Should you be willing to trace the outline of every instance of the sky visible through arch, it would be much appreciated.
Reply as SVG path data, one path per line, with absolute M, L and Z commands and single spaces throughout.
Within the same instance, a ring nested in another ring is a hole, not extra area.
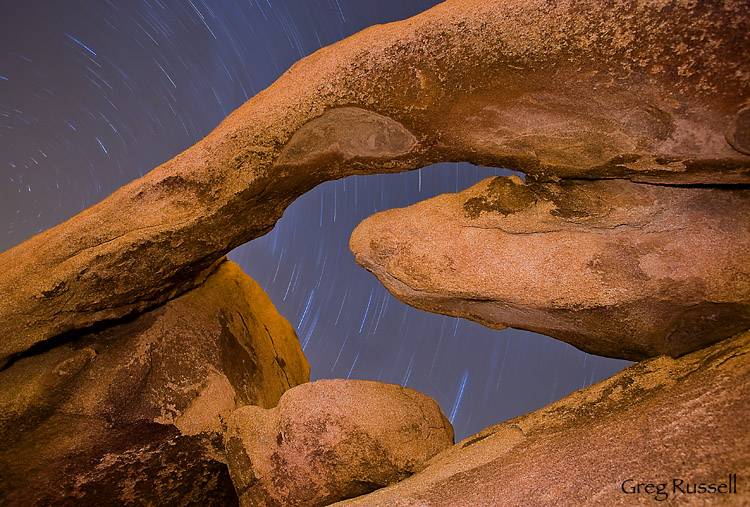
M 408 18 L 439 2 L 422 0 L 116 0 L 88 1 L 28 0 L 0 5 L 0 252 L 63 221 L 194 144 L 239 105 L 270 84 L 298 59 L 371 25 Z M 382 209 L 405 206 L 442 193 L 459 191 L 503 170 L 450 163 L 398 175 L 355 176 L 323 184 L 296 201 L 271 233 L 235 250 L 229 255 L 268 292 L 278 309 L 295 327 L 311 365 L 312 378 L 362 378 L 407 385 L 436 399 L 455 427 L 458 440 L 483 428 L 537 408 L 618 371 L 628 363 L 589 355 L 561 342 L 521 330 L 494 331 L 469 321 L 422 312 L 398 302 L 367 272 L 357 266 L 347 247 L 350 233 L 361 220 Z

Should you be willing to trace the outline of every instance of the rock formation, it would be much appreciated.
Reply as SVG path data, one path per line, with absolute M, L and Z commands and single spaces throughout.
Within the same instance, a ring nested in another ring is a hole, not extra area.
M 750 328 L 750 191 L 746 188 L 690 188 L 635 183 L 625 180 L 564 180 L 558 183 L 525 183 L 517 177 L 487 179 L 462 193 L 444 195 L 401 209 L 384 211 L 364 221 L 353 233 L 350 244 L 358 263 L 373 272 L 397 298 L 421 309 L 472 319 L 494 328 L 513 327 L 536 331 L 565 341 L 590 353 L 633 360 L 665 354 L 676 357 Z
M 668 504 L 711 505 L 746 505 L 750 500 L 750 491 L 745 478 L 750 472 L 750 437 L 746 422 L 750 416 L 750 391 L 746 387 L 750 381 L 750 333 L 746 333 L 677 359 L 659 357 L 631 366 L 609 379 L 579 391 L 540 410 L 487 429 L 457 444 L 434 458 L 425 470 L 398 484 L 336 505 L 342 507 L 402 507 L 420 505 L 435 507 L 469 507 L 493 505 L 648 505 L 655 501 L 657 485 L 665 482 L 667 496 L 658 496 Z M 695 493 L 695 484 L 727 483 L 730 473 L 739 476 L 736 493 Z M 631 493 L 631 488 L 640 482 L 654 484 L 650 492 Z M 673 489 L 675 478 L 683 491 Z M 693 493 L 687 493 L 688 484 Z
M 4 505 L 236 505 L 237 499 L 227 469 L 222 439 L 229 417 L 236 408 L 249 404 L 272 408 L 286 389 L 309 380 L 309 367 L 291 325 L 277 313 L 264 291 L 234 264 L 226 261 L 199 287 L 127 323 L 82 336 L 42 353 L 20 359 L 0 373 L 0 502 Z
M 147 310 L 200 283 L 227 251 L 268 231 L 293 199 L 322 181 L 354 174 L 410 170 L 440 161 L 466 161 L 521 170 L 534 179 L 619 177 L 642 181 L 688 184 L 748 183 L 750 179 L 748 132 L 750 81 L 745 57 L 750 51 L 747 1 L 665 3 L 628 0 L 611 5 L 594 0 L 568 2 L 451 0 L 409 20 L 370 28 L 302 60 L 271 86 L 234 112 L 201 142 L 73 218 L 0 255 L 0 329 L 0 366 L 47 339 Z
M 453 429 L 434 400 L 409 388 L 369 381 L 334 379 L 304 384 L 290 390 L 283 395 L 277 407 L 267 410 L 253 406 L 242 407 L 233 413 L 226 436 L 227 455 L 230 473 L 243 506 L 321 507 L 337 501 L 361 495 L 403 479 L 423 469 L 430 458 L 453 444 Z
M 465 192 L 375 217 L 361 227 L 351 242 L 360 259 L 403 299 L 425 309 L 469 317 L 493 326 L 511 325 L 544 332 L 596 353 L 638 359 L 664 353 L 678 356 L 749 327 L 748 186 L 750 182 L 750 20 L 747 0 L 714 2 L 486 0 L 450 0 L 409 20 L 368 29 L 306 58 L 232 114 L 201 142 L 66 222 L 0 255 L 0 497 L 6 504 L 236 504 L 229 473 L 243 503 L 319 505 L 371 490 L 416 472 L 452 438 L 450 427 L 433 402 L 408 390 L 370 383 L 328 381 L 281 393 L 308 380 L 308 368 L 293 330 L 276 312 L 260 289 L 223 258 L 229 250 L 270 230 L 290 202 L 320 182 L 349 175 L 410 170 L 441 161 L 464 161 L 524 171 L 528 180 L 493 179 Z M 720 481 L 729 473 L 750 474 L 750 440 L 747 433 L 750 335 L 745 333 L 676 359 L 654 358 L 539 411 L 492 428 L 438 455 L 417 475 L 345 505 L 463 505 L 580 502 L 608 505 L 631 503 L 623 481 Z

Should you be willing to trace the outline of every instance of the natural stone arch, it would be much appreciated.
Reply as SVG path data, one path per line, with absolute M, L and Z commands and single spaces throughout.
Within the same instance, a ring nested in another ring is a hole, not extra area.
M 750 24 L 745 0 L 681 5 L 631 0 L 612 8 L 594 0 L 558 2 L 451 0 L 407 21 L 370 28 L 299 61 L 273 85 L 244 104 L 199 143 L 71 219 L 0 255 L 0 324 L 5 334 L 0 350 L 0 364 L 50 338 L 142 312 L 200 283 L 229 250 L 269 231 L 290 201 L 321 182 L 354 174 L 411 170 L 441 161 L 462 161 L 522 170 L 535 179 L 615 177 L 686 183 L 747 183 L 750 179 L 750 157 L 746 156 L 743 108 L 750 95 L 750 78 L 745 69 Z M 354 134 L 347 142 L 312 142 L 312 152 L 290 140 L 327 120 L 333 131 Z

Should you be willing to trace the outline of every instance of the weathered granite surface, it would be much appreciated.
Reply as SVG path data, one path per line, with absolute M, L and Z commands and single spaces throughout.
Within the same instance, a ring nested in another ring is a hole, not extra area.
M 147 310 L 200 283 L 227 251 L 270 230 L 292 200 L 322 181 L 354 174 L 410 170 L 440 161 L 463 161 L 522 170 L 535 179 L 620 177 L 640 181 L 687 184 L 750 183 L 750 77 L 745 60 L 750 51 L 748 1 L 696 2 L 575 0 L 571 2 L 451 0 L 403 22 L 372 27 L 299 61 L 279 80 L 234 112 L 201 142 L 73 218 L 0 255 L 0 367 L 44 340 Z
M 666 494 L 657 497 L 669 505 L 750 505 L 750 434 L 747 430 L 750 407 L 750 331 L 675 360 L 664 356 L 635 364 L 607 380 L 578 391 L 538 411 L 489 428 L 434 457 L 426 469 L 397 484 L 336 505 L 342 507 L 400 507 L 428 505 L 434 507 L 601 505 L 656 505 L 657 488 L 663 483 Z M 729 483 L 729 474 L 736 474 L 736 493 L 726 486 L 721 493 L 695 493 L 696 486 Z M 643 483 L 640 493 L 629 493 L 637 483 Z M 647 483 L 655 484 L 648 493 L 644 490 Z
M 237 408 L 251 403 L 270 408 L 287 388 L 307 380 L 308 369 L 293 330 L 223 256 L 233 248 L 270 230 L 289 202 L 321 182 L 354 174 L 406 171 L 441 161 L 464 161 L 525 171 L 534 195 L 508 184 L 471 196 L 457 208 L 473 220 L 503 223 L 519 249 L 539 231 L 522 229 L 538 225 L 560 240 L 546 243 L 558 260 L 529 257 L 547 271 L 526 277 L 565 276 L 578 280 L 553 298 L 529 283 L 508 296 L 551 303 L 552 313 L 513 302 L 500 313 L 479 314 L 485 287 L 461 288 L 473 307 L 465 315 L 488 323 L 533 326 L 577 344 L 597 325 L 607 334 L 592 351 L 635 358 L 664 352 L 675 355 L 706 345 L 746 324 L 747 300 L 746 212 L 750 165 L 749 7 L 747 0 L 704 2 L 570 0 L 451 0 L 407 21 L 370 28 L 301 60 L 274 84 L 235 111 L 202 141 L 84 212 L 0 255 L 0 496 L 6 504 L 49 503 L 60 505 L 140 503 L 230 505 L 240 501 L 230 483 L 222 437 L 230 413 L 273 413 Z M 748 476 L 748 333 L 676 359 L 654 358 L 537 412 L 491 428 L 433 458 L 428 467 L 407 480 L 355 500 L 348 505 L 558 505 L 563 503 L 613 505 L 652 500 L 622 492 L 623 480 L 719 482 L 729 473 Z M 353 451 L 364 450 L 367 463 L 339 459 L 343 444 L 318 460 L 319 483 L 365 472 L 378 453 L 359 440 Z M 263 482 L 279 475 L 249 476 L 233 465 L 233 479 L 243 499 L 259 488 L 276 496 Z M 433 259 L 412 271 L 419 286 L 444 259 Z M 378 477 L 340 490 L 356 495 L 384 482 Z M 418 469 L 416 462 L 401 461 L 386 483 Z M 746 489 L 726 501 L 750 504 Z M 623 311 L 618 335 L 609 315 Z M 629 332 L 639 335 L 631 344 L 614 343 Z M 242 447 L 251 465 L 257 446 Z M 243 455 L 230 437 L 230 457 Z M 348 471 L 321 466 L 342 461 Z M 708 497 L 682 496 L 677 501 L 701 501 Z M 319 497 L 302 492 L 299 502 Z M 382 258 L 395 253 L 376 248 Z
M 434 400 L 409 388 L 372 381 L 333 379 L 303 384 L 284 393 L 277 407 L 267 410 L 254 406 L 241 407 L 232 414 L 225 438 L 230 473 L 242 506 L 293 507 L 321 507 L 343 499 L 351 498 L 394 483 L 423 469 L 430 458 L 453 444 L 453 428 Z
M 233 263 L 226 261 L 199 287 L 127 323 L 82 336 L 43 353 L 20 359 L 0 373 L 0 504 L 6 506 L 53 505 L 236 505 L 238 501 L 227 468 L 222 438 L 231 413 L 247 403 L 272 408 L 287 389 L 309 380 L 309 367 L 292 326 L 278 314 L 262 289 Z
M 664 354 L 677 357 L 750 328 L 750 189 L 738 187 L 684 187 L 644 184 L 623 180 L 564 180 L 558 183 L 525 183 L 515 176 L 487 179 L 462 192 L 442 195 L 406 208 L 383 211 L 365 220 L 353 232 L 350 245 L 358 263 L 369 270 L 400 300 L 424 310 L 471 319 L 493 328 L 514 327 L 539 332 L 565 341 L 593 354 L 635 360 Z

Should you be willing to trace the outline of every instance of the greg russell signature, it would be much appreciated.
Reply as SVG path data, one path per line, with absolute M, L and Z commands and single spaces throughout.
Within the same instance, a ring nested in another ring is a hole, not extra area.
M 662 482 L 653 481 L 649 482 L 639 482 L 635 479 L 629 478 L 623 481 L 621 485 L 621 489 L 624 494 L 633 495 L 651 495 L 655 501 L 662 501 L 666 500 L 672 495 L 697 495 L 695 496 L 712 495 L 737 494 L 737 474 L 729 474 L 726 480 L 713 482 L 700 482 L 688 480 L 680 478 L 674 478 L 668 481 Z

